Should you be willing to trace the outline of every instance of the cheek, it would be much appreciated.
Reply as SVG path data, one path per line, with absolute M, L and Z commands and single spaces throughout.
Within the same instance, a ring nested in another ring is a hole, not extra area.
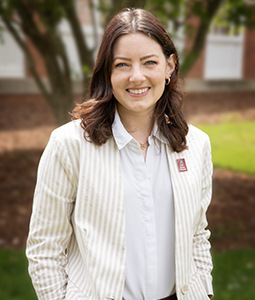
M 111 76 L 111 83 L 112 89 L 112 93 L 115 94 L 117 84 L 116 83 L 114 76 Z
M 165 84 L 166 74 L 166 73 L 165 69 L 161 68 L 159 70 L 158 68 L 154 74 L 151 74 L 151 78 L 153 78 L 153 81 L 159 85 L 161 85 Z
M 111 74 L 110 81 L 113 88 L 114 86 L 114 76 L 115 75 Z
M 161 77 L 163 76 L 157 78 L 159 79 L 157 80 L 155 92 L 156 92 L 155 96 L 157 99 L 158 101 L 164 92 L 165 88 L 165 77 Z
M 122 84 L 123 79 L 122 78 L 121 74 L 116 74 L 114 72 L 111 76 L 111 84 L 114 89 L 115 89 L 121 86 Z
M 165 76 L 162 76 L 162 72 L 156 79 L 155 77 L 155 83 L 158 89 L 160 90 L 164 90 L 165 86 L 165 81 L 166 83 Z
M 112 89 L 112 93 L 116 100 L 120 99 L 119 98 L 120 92 L 120 86 L 119 82 L 118 77 L 113 74 L 111 77 L 111 83 Z

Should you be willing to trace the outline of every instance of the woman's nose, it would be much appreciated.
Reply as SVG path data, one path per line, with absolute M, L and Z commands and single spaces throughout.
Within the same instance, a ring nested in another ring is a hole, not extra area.
M 135 84 L 139 84 L 145 80 L 146 79 L 140 67 L 133 67 L 131 72 L 130 79 L 129 77 L 130 82 L 134 83 Z

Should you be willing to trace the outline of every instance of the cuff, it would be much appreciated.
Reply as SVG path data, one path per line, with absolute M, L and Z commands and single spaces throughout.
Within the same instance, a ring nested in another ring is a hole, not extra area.
M 203 274 L 201 274 L 201 279 L 203 283 L 205 289 L 207 293 L 207 295 L 208 295 L 212 298 L 214 294 L 213 292 L 212 279 L 211 275 L 207 276 L 206 276 Z

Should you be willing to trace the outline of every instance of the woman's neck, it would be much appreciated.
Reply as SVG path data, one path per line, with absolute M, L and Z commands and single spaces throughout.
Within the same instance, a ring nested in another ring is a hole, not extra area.
M 129 113 L 129 114 L 124 113 L 123 114 L 121 110 L 118 110 L 120 117 L 122 123 L 125 128 L 132 137 L 137 140 L 140 144 L 144 144 L 148 141 L 148 137 L 150 136 L 154 122 L 153 116 L 154 115 L 150 114 Z

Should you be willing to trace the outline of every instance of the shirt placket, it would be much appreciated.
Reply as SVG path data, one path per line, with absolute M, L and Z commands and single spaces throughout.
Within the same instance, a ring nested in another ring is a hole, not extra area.
M 139 181 L 140 192 L 139 193 L 139 198 L 143 207 L 142 212 L 142 222 L 144 228 L 144 232 L 143 241 L 146 246 L 146 266 L 145 281 L 146 291 L 145 300 L 151 300 L 155 298 L 154 294 L 157 289 L 157 255 L 156 232 L 155 217 L 154 204 L 152 190 L 152 173 L 150 168 L 145 163 L 141 152 L 139 148 L 139 144 L 135 143 L 132 146 L 134 152 L 136 152 L 136 163 L 135 161 L 136 176 Z M 148 148 L 147 155 L 147 162 L 149 159 L 150 151 L 152 147 L 152 145 Z
M 147 295 L 146 299 L 150 300 L 155 299 L 155 294 L 154 294 L 157 289 L 157 253 L 156 232 L 155 215 L 154 202 L 152 190 L 152 172 L 153 162 L 150 158 L 151 151 L 153 151 L 154 147 L 154 142 L 151 138 L 149 142 L 150 146 L 147 151 L 147 156 L 146 165 L 144 162 L 144 167 L 146 174 L 146 178 L 145 178 L 147 186 L 147 196 L 144 200 L 144 206 L 147 213 L 145 216 L 146 231 L 147 249 L 148 249 L 147 256 L 148 261 L 147 262 Z

